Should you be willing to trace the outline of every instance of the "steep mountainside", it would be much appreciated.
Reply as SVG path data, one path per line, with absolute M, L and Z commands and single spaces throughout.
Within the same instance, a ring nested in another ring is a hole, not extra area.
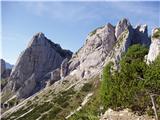
M 16 64 L 12 70 L 9 80 L 9 82 L 4 89 L 4 92 L 10 90 L 17 93 L 17 97 L 21 98 L 25 98 L 31 95 L 37 91 L 45 86 L 47 80 L 50 80 L 50 76 L 54 76 L 54 74 L 55 70 L 59 71 L 62 61 L 66 58 L 70 58 L 72 54 L 73 53 L 67 50 L 63 50 L 59 45 L 52 42 L 48 39 L 45 37 L 43 33 L 37 33 L 36 36 L 35 34 L 27 47 L 24 52 L 23 51 L 18 59 Z M 58 77 L 54 79 L 56 80 L 60 79 L 60 76 L 56 76 Z M 46 73 L 48 76 L 48 78 L 45 77 Z
M 12 71 L 11 75 L 9 79 L 10 81 L 5 88 L 3 92 L 4 97 L 9 90 L 17 94 L 11 98 L 9 97 L 3 103 L 9 103 L 14 102 L 18 100 L 19 104 L 13 105 L 7 109 L 5 107 L 2 116 L 3 119 L 18 120 L 33 120 L 37 119 L 42 120 L 55 120 L 59 119 L 62 120 L 66 119 L 73 120 L 78 119 L 77 116 L 80 118 L 91 115 L 90 118 L 97 120 L 104 111 L 98 109 L 102 106 L 98 106 L 100 101 L 99 94 L 101 82 L 101 74 L 104 66 L 110 62 L 113 62 L 113 70 L 120 70 L 120 62 L 124 53 L 127 52 L 128 48 L 134 44 L 139 44 L 145 46 L 149 48 L 151 41 L 148 36 L 147 25 L 139 25 L 134 29 L 127 19 L 123 19 L 118 22 L 116 26 L 114 26 L 109 23 L 108 24 L 98 28 L 93 31 L 88 35 L 84 45 L 75 53 L 72 55 L 71 51 L 64 50 L 58 45 L 53 43 L 45 37 L 43 33 L 39 33 L 35 35 L 29 44 L 26 50 L 22 53 Z M 87 109 L 94 109 L 90 112 L 96 112 L 96 119 L 92 114 L 94 113 L 86 113 Z M 89 107 L 85 107 L 87 103 L 89 103 Z M 77 113 L 82 111 L 83 115 Z M 38 92 L 36 92 L 42 88 L 45 88 Z M 30 96 L 34 93 L 37 93 L 32 96 Z M 27 99 L 20 99 L 28 97 Z

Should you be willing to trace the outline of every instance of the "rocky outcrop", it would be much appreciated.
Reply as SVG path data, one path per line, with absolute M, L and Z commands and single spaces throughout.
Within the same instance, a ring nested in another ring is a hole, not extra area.
M 62 61 L 66 58 L 70 58 L 72 54 L 72 52 L 65 50 L 60 47 L 60 45 L 54 43 L 50 40 L 45 37 L 43 33 L 36 33 L 38 34 L 34 35 L 30 42 L 28 46 L 18 59 L 16 64 L 12 70 L 10 77 L 10 83 L 8 88 L 12 89 L 12 91 L 17 92 L 18 96 L 21 97 L 27 97 L 40 89 L 44 86 L 44 82 L 43 77 L 48 73 L 58 68 L 60 68 Z
M 63 78 L 67 75 L 68 67 L 68 61 L 69 61 L 67 57 L 66 59 L 64 59 L 61 65 L 61 73 L 60 71 L 61 75 L 60 73 L 61 78 Z
M 131 26 L 128 26 L 119 36 L 116 43 L 113 48 L 110 52 L 106 59 L 105 64 L 108 64 L 111 60 L 114 64 L 114 69 L 117 70 L 119 69 L 119 62 L 121 59 L 123 53 L 126 52 L 130 45 L 131 47 L 133 39 L 134 31 Z
M 43 77 L 43 81 L 45 81 L 48 87 L 49 86 L 51 85 L 58 80 L 62 79 L 61 78 L 60 73 L 61 75 L 61 69 L 59 68 L 56 69 L 48 73 Z
M 148 36 L 148 28 L 146 24 L 144 25 L 139 25 L 135 28 L 134 33 L 134 41 L 133 42 L 134 44 L 139 43 L 141 44 L 149 47 L 149 46 L 151 42 L 150 38 Z
M 152 32 L 152 39 L 151 37 L 152 41 L 152 42 L 150 46 L 148 55 L 147 56 L 147 64 L 149 64 L 153 62 L 157 57 L 159 54 L 160 56 L 160 28 L 155 28 Z
M 96 74 L 101 70 L 104 63 L 105 59 L 109 52 L 113 47 L 116 41 L 115 34 L 115 28 L 110 24 L 108 24 L 103 27 L 99 28 L 95 30 L 89 34 L 86 41 L 84 45 L 79 51 L 75 53 L 69 62 L 69 66 L 68 69 L 70 74 L 75 75 L 79 78 L 87 78 L 91 76 L 92 75 Z
M 117 39 L 118 39 L 118 38 L 121 34 L 127 27 L 131 25 L 129 21 L 125 18 L 121 20 L 117 23 L 115 30 L 115 35 Z
M 139 115 L 135 114 L 132 112 L 130 111 L 132 110 L 126 109 L 117 111 L 111 110 L 113 109 L 108 109 L 100 118 L 100 120 L 154 120 L 154 118 L 152 118 L 152 117 L 145 114 L 143 115 Z
M 83 47 L 76 52 L 72 57 L 68 64 L 69 64 L 68 69 L 68 74 L 75 75 L 80 79 L 81 78 L 89 78 L 94 75 L 100 72 L 105 64 L 106 64 L 110 61 L 114 62 L 115 68 L 116 69 L 120 68 L 119 67 L 119 62 L 123 53 L 127 51 L 128 47 L 132 45 L 133 44 L 139 44 L 147 46 L 150 44 L 150 40 L 148 37 L 147 25 L 141 25 L 137 27 L 134 29 L 128 20 L 124 18 L 125 19 L 123 19 L 117 23 L 116 27 L 115 27 L 110 24 L 108 24 L 102 27 L 96 29 L 89 34 L 87 38 L 86 42 Z
M 0 59 L 1 63 L 0 62 L 1 66 L 1 78 L 8 78 L 10 75 L 12 67 L 13 66 L 8 63 L 4 61 L 6 60 Z
M 4 60 L 2 59 L 0 59 L 1 65 L 1 77 L 3 73 L 4 73 L 6 69 L 6 65 Z

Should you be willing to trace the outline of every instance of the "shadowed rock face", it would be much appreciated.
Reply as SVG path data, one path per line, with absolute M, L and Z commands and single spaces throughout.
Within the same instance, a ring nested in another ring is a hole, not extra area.
M 148 28 L 146 24 L 144 25 L 139 25 L 135 28 L 134 35 L 134 41 L 133 42 L 134 44 L 139 43 L 143 45 L 145 45 L 149 47 L 149 46 L 151 42 L 150 38 L 148 36 Z
M 2 75 L 5 71 L 6 69 L 6 65 L 4 60 L 2 59 L 0 59 L 1 64 L 0 62 L 1 68 L 1 77 Z
M 13 68 L 9 67 L 6 67 L 10 65 L 11 66 L 10 64 L 5 62 L 5 60 L 1 59 L 0 58 L 1 64 L 0 62 L 1 70 L 0 68 L 1 74 L 1 78 L 8 78 L 10 76 L 11 70 Z
M 43 75 L 44 77 L 47 73 L 52 71 L 60 67 L 62 62 L 65 58 L 70 58 L 72 54 L 73 53 L 67 50 L 63 50 L 59 45 L 52 42 L 48 39 L 45 37 L 43 33 L 36 33 L 38 34 L 34 35 L 24 52 L 20 55 L 16 64 L 12 70 L 10 77 L 10 84 L 8 87 L 14 91 L 18 91 L 18 96 L 21 97 L 27 97 L 43 87 L 45 85 L 45 81 L 43 81 Z

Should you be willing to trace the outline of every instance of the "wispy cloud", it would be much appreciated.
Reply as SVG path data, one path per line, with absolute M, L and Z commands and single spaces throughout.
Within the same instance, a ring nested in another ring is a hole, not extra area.
M 77 2 L 73 4 L 73 2 L 29 2 L 31 3 L 24 4 L 26 9 L 31 13 L 38 16 L 47 16 L 53 19 L 58 20 L 68 21 L 72 20 L 77 21 L 91 19 L 95 19 L 98 17 L 92 11 L 88 11 L 87 7 L 87 3 L 84 2 L 82 6 L 81 2 Z
M 48 17 L 56 20 L 63 21 L 79 21 L 83 20 L 84 21 L 90 19 L 100 19 L 106 16 L 107 17 L 111 17 L 113 16 L 115 18 L 121 16 L 132 16 L 134 15 L 142 17 L 148 16 L 148 19 L 152 20 L 152 18 L 157 18 L 158 15 L 157 10 L 158 8 L 153 9 L 153 7 L 151 10 L 147 4 L 151 4 L 149 2 L 145 4 L 141 4 L 141 2 L 29 2 L 25 4 L 26 9 L 31 13 L 38 16 Z

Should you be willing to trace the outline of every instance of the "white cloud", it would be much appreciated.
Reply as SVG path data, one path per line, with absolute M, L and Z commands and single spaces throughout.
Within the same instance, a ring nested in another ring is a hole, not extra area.
M 87 5 L 84 1 L 82 5 L 81 2 L 78 3 L 74 5 L 70 2 L 29 2 L 24 4 L 26 9 L 31 13 L 37 16 L 49 17 L 53 19 L 67 21 L 73 20 L 75 21 L 91 19 L 95 19 L 99 17 L 92 12 L 93 11 L 88 11 L 87 6 Z

